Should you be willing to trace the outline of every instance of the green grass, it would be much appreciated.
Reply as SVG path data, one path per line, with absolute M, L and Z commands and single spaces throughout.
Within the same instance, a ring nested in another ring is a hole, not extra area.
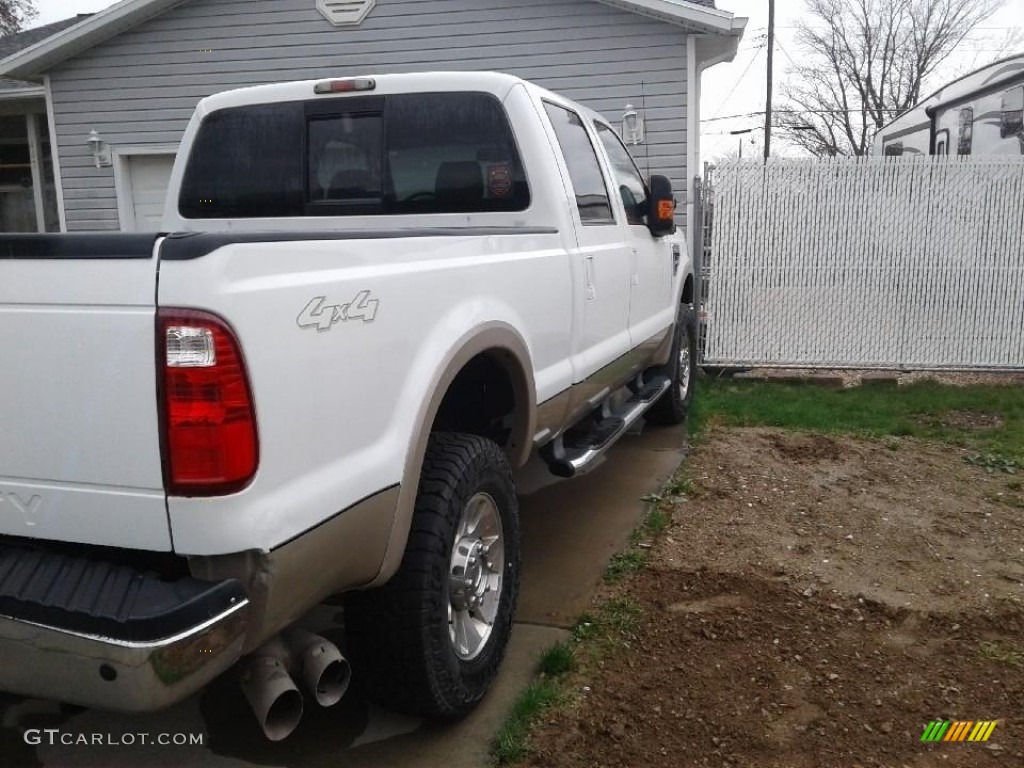
M 646 566 L 648 559 L 646 552 L 640 551 L 627 551 L 616 554 L 612 557 L 604 573 L 603 580 L 608 584 L 614 584 L 619 582 L 627 575 L 640 571 Z
M 968 456 L 966 459 L 967 463 L 983 468 L 990 474 L 1000 473 L 1011 474 L 1015 474 L 1024 467 L 1021 462 L 1013 459 L 1009 459 L 1002 456 L 990 454 Z
M 696 490 L 691 480 L 681 475 L 677 475 L 665 485 L 664 493 L 670 496 L 691 495 L 695 495 Z
M 497 765 L 507 765 L 519 762 L 529 753 L 529 733 L 536 720 L 547 710 L 561 701 L 564 696 L 557 681 L 542 677 L 532 682 L 516 701 L 511 712 L 496 736 L 492 752 Z
M 671 522 L 671 513 L 664 508 L 665 503 L 672 500 L 668 497 L 656 494 L 643 497 L 641 500 L 651 504 L 642 522 L 631 532 L 630 545 L 634 547 L 643 542 L 649 543 L 667 529 Z
M 663 510 L 657 507 L 653 507 L 647 514 L 641 529 L 646 535 L 653 538 L 661 534 L 669 525 L 671 521 L 671 517 Z
M 986 386 L 952 387 L 927 381 L 899 387 L 891 383 L 870 383 L 851 389 L 826 388 L 814 385 L 752 381 L 704 380 L 698 393 L 692 429 L 703 430 L 709 422 L 733 426 L 769 426 L 827 433 L 855 433 L 875 437 L 909 436 L 952 443 L 977 451 L 982 464 L 994 471 L 1016 471 L 1024 461 L 1024 386 Z M 943 417 L 956 410 L 998 415 L 1003 423 L 991 429 L 966 430 L 943 424 Z
M 598 606 L 595 612 L 585 614 L 577 621 L 572 630 L 572 639 L 577 643 L 589 643 L 596 640 L 594 647 L 599 652 L 611 648 L 627 646 L 637 637 L 641 607 L 632 599 L 623 597 L 610 599 Z
M 1001 664 L 1014 667 L 1019 669 L 1024 668 L 1024 649 L 1014 648 L 1004 648 L 994 643 L 984 642 L 979 644 L 978 653 L 980 657 L 994 661 Z
M 551 647 L 542 655 L 538 667 L 540 673 L 549 677 L 561 677 L 575 669 L 575 657 L 572 645 L 566 641 Z
M 529 735 L 535 723 L 543 713 L 564 702 L 566 698 L 560 680 L 576 668 L 575 652 L 571 643 L 565 642 L 554 645 L 543 653 L 538 663 L 539 677 L 530 684 L 519 697 L 495 738 L 492 747 L 492 754 L 497 765 L 507 765 L 519 762 L 529 753 Z

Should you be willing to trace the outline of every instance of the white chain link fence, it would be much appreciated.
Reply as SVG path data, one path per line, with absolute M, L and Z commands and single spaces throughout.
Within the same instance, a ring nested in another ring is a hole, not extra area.
M 712 221 L 712 245 L 708 256 L 706 365 L 722 366 L 932 369 L 1024 369 L 1024 158 L 874 158 L 723 163 L 715 169 L 712 199 L 706 202 L 704 214 Z

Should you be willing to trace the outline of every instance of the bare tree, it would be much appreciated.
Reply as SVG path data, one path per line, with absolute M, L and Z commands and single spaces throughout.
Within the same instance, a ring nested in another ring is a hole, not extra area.
M 25 24 L 38 16 L 34 0 L 0 0 L 0 37 L 16 33 L 22 30 Z
M 808 11 L 797 23 L 795 60 L 787 78 L 790 82 L 783 90 L 786 100 L 777 118 L 790 142 L 817 156 L 866 155 L 876 131 L 920 101 L 930 78 L 972 31 L 1004 4 L 1006 0 L 804 0 Z

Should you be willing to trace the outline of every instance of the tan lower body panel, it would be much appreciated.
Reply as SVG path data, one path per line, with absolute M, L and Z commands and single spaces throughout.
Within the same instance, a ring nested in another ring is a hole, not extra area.
M 608 395 L 632 380 L 640 372 L 655 365 L 664 365 L 670 356 L 674 326 L 661 331 L 583 381 L 560 393 L 539 406 L 534 443 L 536 448 L 558 435 L 588 413 Z
M 251 605 L 245 651 L 251 651 L 281 630 L 292 624 L 329 596 L 367 584 L 378 574 L 384 557 L 398 505 L 399 489 L 397 485 L 371 496 L 309 531 L 269 552 L 246 552 L 222 556 L 189 558 L 193 577 L 215 581 L 234 577 L 246 585 Z

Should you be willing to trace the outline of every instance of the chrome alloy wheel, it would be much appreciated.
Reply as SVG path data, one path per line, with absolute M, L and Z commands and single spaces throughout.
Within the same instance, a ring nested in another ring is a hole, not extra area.
M 688 395 L 691 381 L 690 348 L 690 332 L 689 328 L 684 328 L 679 351 L 679 369 L 678 376 L 679 396 L 682 401 L 685 401 Z
M 489 494 L 481 492 L 473 496 L 463 509 L 451 556 L 448 583 L 449 605 L 448 609 L 449 637 L 457 656 L 464 661 L 471 661 L 481 653 L 490 636 L 497 616 L 502 590 L 504 567 L 504 542 L 500 512 L 496 503 Z

